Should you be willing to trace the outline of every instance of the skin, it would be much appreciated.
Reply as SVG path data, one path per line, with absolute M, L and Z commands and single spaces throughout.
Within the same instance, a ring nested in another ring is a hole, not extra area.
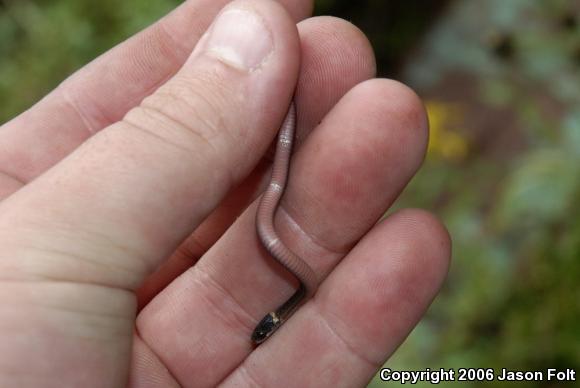
M 190 0 L 153 26 L 116 47 L 74 75 L 36 105 L 0 128 L 0 345 L 0 385 L 24 387 L 124 387 L 149 387 L 258 386 L 363 386 L 417 324 L 441 286 L 449 265 L 450 241 L 444 227 L 430 213 L 413 209 L 399 211 L 377 223 L 421 165 L 427 142 L 427 122 L 421 102 L 411 90 L 395 81 L 374 79 L 374 56 L 363 34 L 347 22 L 328 17 L 306 19 L 313 5 L 307 0 L 243 0 L 228 5 L 253 8 L 269 29 L 276 48 L 258 72 L 244 72 L 194 47 L 220 9 L 230 2 L 225 0 Z M 275 225 L 283 241 L 313 268 L 321 282 L 318 290 L 269 341 L 255 349 L 248 339 L 256 323 L 293 293 L 295 279 L 276 265 L 261 247 L 255 231 L 256 200 L 269 178 L 268 149 L 285 115 L 296 86 L 296 104 L 300 113 L 288 187 L 276 216 Z M 239 98 L 248 90 L 252 98 Z

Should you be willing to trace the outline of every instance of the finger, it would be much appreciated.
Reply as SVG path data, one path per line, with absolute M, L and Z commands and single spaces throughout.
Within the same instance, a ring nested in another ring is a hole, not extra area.
M 345 93 L 360 82 L 372 78 L 375 74 L 375 62 L 371 46 L 362 32 L 352 24 L 341 19 L 330 17 L 317 17 L 308 19 L 298 24 L 302 55 L 301 69 L 295 98 L 299 112 L 295 150 L 299 148 L 300 144 Z M 196 262 L 217 240 L 242 212 L 259 194 L 264 183 L 264 174 L 268 172 L 268 163 L 262 163 L 241 186 L 231 192 L 225 200 L 158 270 L 144 282 L 138 293 L 139 305 L 143 306 L 147 303 L 173 280 Z
M 71 229 L 101 236 L 95 240 L 109 239 L 108 247 L 117 243 L 132 252 L 116 257 L 118 265 L 125 260 L 134 261 L 137 252 L 143 263 L 127 262 L 137 275 L 171 251 L 208 213 L 223 197 L 257 162 L 261 151 L 265 149 L 275 134 L 293 93 L 298 67 L 298 39 L 295 28 L 283 10 L 273 2 L 255 0 L 237 2 L 222 13 L 223 17 L 211 29 L 187 63 L 177 75 L 119 122 L 101 132 L 64 161 L 6 202 L 1 226 L 18 216 L 18 224 L 33 224 L 44 233 L 45 224 L 64 223 Z M 47 213 L 27 211 L 32 205 L 45 207 Z M 18 227 L 3 235 L 19 235 Z M 49 271 L 62 275 L 58 266 Z M 145 248 L 149 252 L 143 258 L 140 251 Z M 111 276 L 101 269 L 99 276 Z M 226 21 L 239 30 L 232 31 Z M 104 241 L 90 241 L 100 245 Z M 72 232 L 61 230 L 56 234 Z M 92 281 L 106 283 L 105 279 Z
M 424 110 L 418 98 L 407 88 L 393 81 L 373 80 L 362 83 L 346 94 L 306 141 L 293 158 L 288 190 L 278 211 L 276 224 L 282 240 L 313 267 L 322 279 L 386 210 L 415 172 L 423 158 L 427 136 Z M 228 375 L 251 351 L 250 334 L 257 321 L 288 298 L 293 291 L 293 278 L 275 265 L 257 240 L 254 223 L 256 204 L 253 204 L 195 266 L 180 276 L 143 309 L 137 320 L 137 327 L 144 342 L 180 383 L 186 385 L 194 379 L 199 386 L 212 386 Z M 176 336 L 163 336 L 158 333 L 180 333 Z
M 0 245 L 3 249 L 0 264 L 0 290 L 9 287 L 16 299 L 27 289 L 39 289 L 44 283 L 52 286 L 23 303 L 20 316 L 34 317 L 6 332 L 0 331 L 1 343 L 7 338 L 24 338 L 26 326 L 35 325 L 44 341 L 19 345 L 18 357 L 8 359 L 7 370 L 30 371 L 47 386 L 56 386 L 55 378 L 59 378 L 59 386 L 92 386 L 77 382 L 77 376 L 103 386 L 121 386 L 125 381 L 134 317 L 134 300 L 131 293 L 147 273 L 174 250 L 178 245 L 218 203 L 229 189 L 249 173 L 274 136 L 291 100 L 299 65 L 299 44 L 295 24 L 281 6 L 266 0 L 234 1 L 223 11 L 179 73 L 123 120 L 99 133 L 54 168 L 11 196 L 0 205 Z M 57 377 L 49 371 L 61 371 L 75 365 L 74 372 Z M 57 357 L 50 357 L 51 352 L 65 344 L 67 351 Z M 12 317 L 0 311 L 3 324 Z
M 10 181 L 29 182 L 70 153 L 95 132 L 121 119 L 144 98 L 173 76 L 183 64 L 202 34 L 218 12 L 230 0 L 189 0 L 155 24 L 116 47 L 76 73 L 32 108 L 3 126 L 0 132 L 0 173 L 0 194 L 15 192 L 15 185 L 9 185 Z M 312 0 L 279 0 L 288 10 L 296 22 L 311 14 Z M 9 186 L 11 190 L 1 190 L 3 186 Z
M 254 351 L 234 373 L 223 383 L 223 387 L 250 386 L 275 386 L 302 387 L 306 386 L 331 387 L 344 387 L 365 386 L 384 362 L 404 340 L 421 318 L 440 288 L 447 273 L 450 256 L 450 239 L 444 227 L 431 215 L 423 211 L 407 210 L 395 214 L 374 228 L 349 254 L 321 286 L 315 298 L 308 302 L 286 325 L 285 329 Z

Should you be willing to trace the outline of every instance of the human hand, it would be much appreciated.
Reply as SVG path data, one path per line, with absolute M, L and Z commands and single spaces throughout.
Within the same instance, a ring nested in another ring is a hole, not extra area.
M 191 52 L 215 15 L 229 0 L 190 0 L 158 23 L 92 62 L 31 109 L 0 128 L 0 317 L 0 387 L 119 387 L 128 384 L 133 387 L 264 386 L 363 386 L 418 322 L 437 292 L 447 272 L 450 248 L 447 232 L 434 217 L 421 210 L 402 210 L 375 225 L 417 170 L 423 158 L 427 141 L 427 121 L 420 100 L 407 88 L 393 81 L 374 79 L 374 56 L 364 36 L 352 24 L 330 17 L 305 19 L 312 7 L 309 0 L 280 0 L 289 14 L 277 3 L 263 0 L 234 1 L 222 14 L 227 30 L 216 28 Z M 293 293 L 293 277 L 278 267 L 260 245 L 255 233 L 255 202 L 269 176 L 269 160 L 262 158 L 275 136 L 297 84 L 298 136 L 287 190 L 276 220 L 283 241 L 313 267 L 321 280 L 319 291 L 269 341 L 254 349 L 249 338 L 257 320 Z

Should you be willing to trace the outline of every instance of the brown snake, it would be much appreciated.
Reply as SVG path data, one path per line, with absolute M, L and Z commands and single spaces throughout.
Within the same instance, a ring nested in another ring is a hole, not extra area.
M 251 337 L 252 341 L 256 344 L 260 344 L 270 337 L 297 309 L 301 304 L 314 294 L 318 285 L 316 274 L 308 264 L 286 247 L 277 234 L 274 224 L 274 217 L 285 189 L 287 181 L 297 116 L 295 105 L 293 102 L 279 131 L 270 184 L 264 193 L 259 204 L 256 220 L 257 233 L 262 244 L 271 256 L 298 279 L 300 283 L 298 289 L 290 298 L 274 311 L 267 314 L 257 325 Z

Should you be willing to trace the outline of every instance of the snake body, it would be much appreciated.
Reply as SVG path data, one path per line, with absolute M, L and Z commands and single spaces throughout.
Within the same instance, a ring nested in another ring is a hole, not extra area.
M 279 237 L 274 226 L 274 218 L 282 196 L 286 187 L 295 132 L 297 116 L 295 104 L 293 102 L 279 131 L 270 184 L 262 196 L 259 205 L 256 218 L 257 233 L 263 246 L 271 256 L 298 279 L 300 284 L 295 292 L 290 298 L 274 311 L 267 314 L 257 325 L 251 337 L 252 341 L 256 344 L 260 344 L 270 337 L 298 308 L 305 301 L 315 292 L 318 284 L 316 274 L 308 264 L 288 248 Z

